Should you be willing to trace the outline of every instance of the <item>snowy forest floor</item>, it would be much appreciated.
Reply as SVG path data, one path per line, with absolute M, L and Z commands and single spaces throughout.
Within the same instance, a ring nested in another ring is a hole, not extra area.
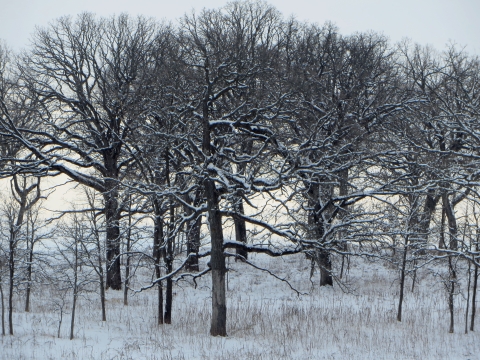
M 24 295 L 18 294 L 15 299 L 14 327 L 15 335 L 1 337 L 0 359 L 250 359 L 478 359 L 480 355 L 480 338 L 477 331 L 464 334 L 465 320 L 465 281 L 461 286 L 461 292 L 455 296 L 455 334 L 448 334 L 449 317 L 446 294 L 439 275 L 425 269 L 418 270 L 416 288 L 411 292 L 412 278 L 407 279 L 402 323 L 396 321 L 399 288 L 398 271 L 384 262 L 357 258 L 351 258 L 349 273 L 344 278 L 350 291 L 344 292 L 336 283 L 334 287 L 319 287 L 318 271 L 310 278 L 310 262 L 303 254 L 278 259 L 260 255 L 250 255 L 253 262 L 287 279 L 299 291 L 306 294 L 299 296 L 285 283 L 244 263 L 229 261 L 227 302 L 228 314 L 227 320 L 228 338 L 214 338 L 209 335 L 211 305 L 210 275 L 198 280 L 196 289 L 188 282 L 181 282 L 174 286 L 173 316 L 171 325 L 157 326 L 156 309 L 156 293 L 154 289 L 130 295 L 128 307 L 123 305 L 123 292 L 107 290 L 107 321 L 102 324 L 99 297 L 96 293 L 84 293 L 79 299 L 75 327 L 75 340 L 69 340 L 70 314 L 64 314 L 61 330 L 61 338 L 57 338 L 59 312 L 54 303 L 60 296 L 47 288 L 34 290 L 30 314 L 22 312 Z M 334 265 L 339 266 L 339 259 L 335 259 Z

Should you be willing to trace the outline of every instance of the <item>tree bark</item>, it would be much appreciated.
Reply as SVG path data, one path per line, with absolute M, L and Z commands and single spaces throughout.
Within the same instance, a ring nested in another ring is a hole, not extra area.
M 247 243 L 247 238 L 246 223 L 244 219 L 238 216 L 234 215 L 233 220 L 234 220 L 235 230 L 236 241 L 241 242 L 245 244 Z M 235 211 L 244 216 L 244 209 L 242 197 L 238 197 L 235 201 L 236 202 L 234 205 Z M 248 250 L 241 248 L 236 248 L 236 254 L 239 255 L 242 261 L 248 259 Z M 239 258 L 235 258 L 236 261 Z
M 187 254 L 198 254 L 199 249 L 200 245 L 201 223 L 201 215 L 199 215 L 194 218 L 190 219 L 186 224 L 186 238 Z M 195 272 L 199 272 L 199 266 L 198 257 L 193 256 L 188 259 L 185 267 L 186 271 Z M 190 199 L 187 193 L 185 197 L 185 201 L 190 204 L 196 207 L 201 203 L 201 191 L 197 190 L 194 195 L 194 199 Z M 193 216 L 193 211 L 188 206 L 184 206 L 184 210 L 187 216 Z
M 402 261 L 401 272 L 400 285 L 400 289 L 399 302 L 397 314 L 397 321 L 401 322 L 402 320 L 402 312 L 404 295 L 405 275 L 407 258 L 408 242 L 408 234 L 405 238 L 404 249 Z
M 32 272 L 33 252 L 33 244 L 32 242 L 30 249 L 29 249 L 27 269 L 27 282 L 26 295 L 25 308 L 25 312 L 30 312 L 30 296 L 31 292 Z
M 225 278 L 226 269 L 224 252 L 223 251 L 223 238 L 222 221 L 218 202 L 218 198 L 215 189 L 215 184 L 213 180 L 207 179 L 205 185 L 207 199 L 211 241 L 211 255 L 210 264 L 212 271 L 212 315 L 210 333 L 213 336 L 227 336 L 226 327 L 226 301 Z
M 164 233 L 163 232 L 163 223 L 161 210 L 159 202 L 156 200 L 154 200 L 154 209 L 155 213 L 154 226 L 155 224 L 154 233 L 153 256 L 155 263 L 155 269 L 156 277 L 159 278 L 161 277 L 161 265 L 160 261 L 162 257 L 162 249 Z M 162 325 L 164 323 L 163 304 L 163 286 L 161 281 L 157 283 L 157 297 L 158 303 L 157 310 L 158 322 L 157 320 L 158 325 Z
M 170 215 L 169 226 L 168 233 L 166 255 L 165 259 L 166 269 L 167 273 L 171 273 L 173 269 L 173 262 L 174 254 L 173 250 L 174 230 L 175 212 L 174 207 L 172 202 L 169 209 Z M 166 290 L 165 309 L 164 320 L 165 324 L 171 324 L 172 318 L 173 287 L 173 281 L 171 277 L 166 280 Z
M 322 211 L 320 201 L 320 185 L 317 183 L 310 183 L 309 200 L 312 210 L 311 210 L 308 218 L 309 224 L 312 229 L 312 233 L 317 241 L 321 244 L 324 242 L 323 236 L 325 231 L 324 228 L 324 218 L 320 212 Z M 324 286 L 329 285 L 333 286 L 332 267 L 330 256 L 330 252 L 326 249 L 315 249 L 314 254 L 314 259 L 319 268 L 320 274 L 320 286 Z
M 106 276 L 106 289 L 121 290 L 122 286 L 120 260 L 120 231 L 119 227 L 120 219 L 120 213 L 118 205 L 118 192 L 115 187 L 115 184 L 111 183 L 110 179 L 105 182 L 110 184 L 106 187 L 109 189 L 104 195 L 105 203 L 106 231 L 106 253 L 107 257 Z
M 449 230 L 449 238 L 450 240 L 449 249 L 455 251 L 458 249 L 457 230 L 457 226 L 455 214 L 453 207 L 451 204 L 447 193 L 442 194 L 442 199 L 446 217 L 447 217 Z
M 474 325 L 476 309 L 476 295 L 477 291 L 478 273 L 478 267 L 475 263 L 474 268 L 473 288 L 472 293 L 472 305 L 471 316 L 470 327 L 470 331 L 474 331 Z
M 449 268 L 449 279 L 448 288 L 449 292 L 448 297 L 448 303 L 450 315 L 450 320 L 449 333 L 454 333 L 454 296 L 455 288 L 456 276 L 456 272 L 454 266 L 452 262 L 452 258 L 449 254 L 448 260 Z
M 1 309 L 2 313 L 1 317 L 2 325 L 2 336 L 5 336 L 5 313 L 4 298 L 4 294 L 3 290 L 2 281 L 0 277 L 0 286 L 1 304 Z

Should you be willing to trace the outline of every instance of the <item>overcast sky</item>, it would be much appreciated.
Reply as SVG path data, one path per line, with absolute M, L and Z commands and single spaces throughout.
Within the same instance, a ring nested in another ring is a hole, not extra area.
M 421 44 L 429 44 L 442 51 L 448 42 L 453 42 L 466 47 L 467 51 L 473 54 L 480 54 L 480 0 L 272 0 L 267 2 L 278 8 L 285 16 L 295 15 L 299 19 L 322 24 L 330 20 L 338 26 L 342 34 L 349 34 L 359 31 L 373 30 L 382 33 L 395 42 L 407 37 Z M 34 31 L 35 25 L 46 26 L 49 21 L 64 15 L 75 15 L 85 10 L 104 16 L 125 12 L 135 15 L 140 14 L 174 21 L 193 8 L 200 11 L 203 7 L 210 8 L 217 8 L 226 4 L 227 0 L 115 0 L 0 0 L 0 38 L 4 39 L 11 48 L 18 50 L 29 45 L 30 34 Z

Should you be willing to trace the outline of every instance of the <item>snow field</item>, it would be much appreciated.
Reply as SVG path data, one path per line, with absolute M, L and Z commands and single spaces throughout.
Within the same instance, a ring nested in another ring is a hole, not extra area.
M 229 260 L 228 287 L 228 338 L 214 338 L 209 335 L 210 311 L 210 279 L 208 275 L 198 280 L 196 289 L 189 282 L 180 282 L 174 288 L 173 325 L 156 326 L 156 291 L 150 290 L 130 296 L 128 306 L 123 306 L 123 292 L 107 291 L 107 322 L 102 323 L 99 296 L 95 293 L 83 293 L 78 302 L 74 340 L 68 340 L 70 314 L 64 314 L 60 339 L 56 338 L 59 316 L 52 302 L 60 296 L 51 289 L 34 290 L 31 313 L 22 313 L 23 294 L 16 295 L 15 335 L 2 337 L 0 359 L 233 359 L 477 359 L 480 352 L 480 338 L 475 331 L 464 335 L 465 294 L 455 295 L 455 334 L 448 334 L 448 310 L 445 292 L 438 278 L 425 269 L 419 271 L 414 292 L 410 292 L 411 278 L 407 280 L 402 323 L 396 322 L 396 311 L 398 304 L 398 272 L 380 261 L 372 262 L 357 258 L 351 260 L 350 272 L 344 278 L 348 291 L 344 292 L 339 286 L 319 288 L 318 283 L 318 272 L 309 280 L 310 263 L 302 254 L 275 260 L 263 255 L 251 255 L 252 261 L 287 279 L 303 295 L 299 296 L 284 283 L 243 263 Z M 150 273 L 143 269 L 134 286 L 147 279 Z M 71 294 L 67 294 L 66 311 L 69 307 Z

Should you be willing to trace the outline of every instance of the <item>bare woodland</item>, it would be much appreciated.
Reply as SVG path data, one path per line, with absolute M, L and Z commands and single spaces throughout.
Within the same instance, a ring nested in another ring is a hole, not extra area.
M 201 277 L 211 277 L 211 323 L 204 326 L 212 336 L 227 336 L 226 279 L 229 259 L 268 271 L 248 259 L 252 253 L 267 254 L 274 260 L 301 253 L 312 263 L 303 276 L 321 273 L 318 286 L 350 288 L 343 280 L 351 258 L 364 257 L 373 263 L 386 262 L 397 271 L 399 292 L 394 317 L 402 322 L 404 293 L 415 290 L 418 269 L 441 270 L 450 332 L 459 331 L 453 312 L 460 280 L 468 283 L 465 333 L 474 330 L 479 259 L 480 223 L 480 60 L 453 44 L 441 51 L 407 42 L 393 44 L 377 33 L 359 33 L 344 37 L 333 24 L 315 25 L 287 18 L 264 2 L 234 1 L 222 8 L 188 13 L 173 25 L 148 18 L 123 15 L 101 18 L 89 13 L 54 20 L 49 27 L 36 29 L 29 49 L 17 54 L 0 44 L 0 175 L 7 185 L 0 207 L 0 284 L 2 308 L 2 334 L 15 335 L 12 313 L 30 310 L 30 289 L 53 285 L 58 291 L 57 310 L 63 315 L 68 304 L 71 340 L 74 336 L 76 300 L 85 291 L 95 291 L 101 304 L 103 321 L 114 321 L 105 310 L 106 291 L 124 291 L 124 307 L 133 293 L 145 291 L 156 292 L 158 326 L 172 324 L 175 285 L 185 281 L 194 283 Z M 67 177 L 83 189 L 84 206 L 73 205 L 67 212 L 50 212 L 41 206 L 52 190 L 41 186 L 45 179 Z M 152 275 L 138 286 L 129 285 L 141 268 Z M 13 308 L 12 296 L 24 296 L 25 309 Z M 333 258 L 342 265 L 332 267 Z

